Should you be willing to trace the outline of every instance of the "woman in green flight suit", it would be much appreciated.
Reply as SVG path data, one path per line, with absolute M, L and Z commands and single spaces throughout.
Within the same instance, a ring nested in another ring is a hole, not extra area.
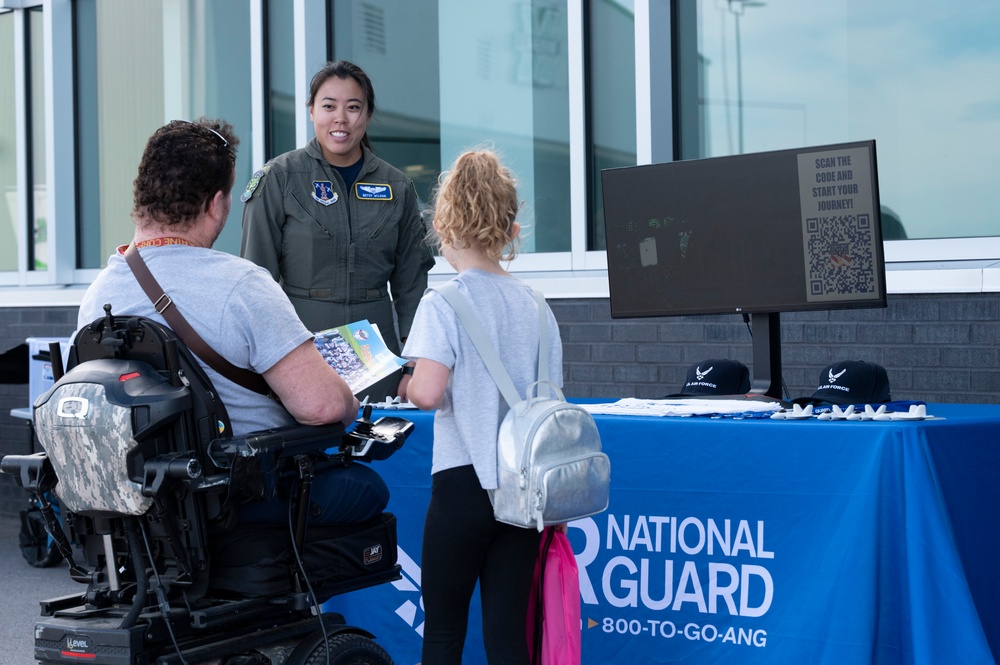
M 281 284 L 304 324 L 315 332 L 364 319 L 376 324 L 390 349 L 398 355 L 412 323 L 414 313 L 427 284 L 427 273 L 434 263 L 418 208 L 416 194 L 409 177 L 373 154 L 366 130 L 375 109 L 374 91 L 369 77 L 352 62 L 330 62 L 312 78 L 308 105 L 316 136 L 304 147 L 274 158 L 253 175 L 242 197 L 244 203 L 241 250 L 244 257 L 268 269 Z M 395 393 L 400 375 L 396 374 L 367 391 L 375 401 Z

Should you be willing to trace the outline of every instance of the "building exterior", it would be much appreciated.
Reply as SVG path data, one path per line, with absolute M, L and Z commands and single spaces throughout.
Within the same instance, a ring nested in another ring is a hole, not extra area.
M 819 5 L 786 0 L 489 0 L 473 3 L 455 0 L 0 0 L 0 353 L 29 337 L 71 335 L 80 295 L 113 250 L 131 236 L 131 186 L 141 149 L 151 132 L 171 118 L 225 117 L 241 136 L 236 193 L 266 159 L 304 144 L 313 134 L 305 101 L 310 77 L 327 59 L 352 59 L 371 75 L 378 100 L 371 135 L 377 152 L 411 176 L 423 201 L 429 201 L 438 173 L 465 147 L 487 143 L 497 148 L 518 176 L 528 234 L 512 270 L 543 290 L 553 304 L 566 347 L 566 395 L 573 397 L 658 397 L 677 390 L 690 363 L 717 356 L 752 361 L 748 329 L 737 314 L 644 319 L 610 318 L 601 169 L 871 139 L 877 142 L 888 308 L 782 314 L 784 381 L 789 398 L 811 393 L 823 366 L 844 357 L 872 360 L 887 367 L 896 399 L 1000 403 L 1000 204 L 995 194 L 1000 166 L 1000 94 L 990 82 L 1000 62 L 1000 7 L 986 0 L 953 3 L 837 0 Z M 28 402 L 26 385 L 0 383 L 0 454 L 30 450 L 24 422 L 7 414 Z M 237 201 L 217 248 L 238 253 L 241 206 Z M 12 511 L 21 494 L 0 478 L 0 512 Z M 446 279 L 450 270 L 442 260 L 432 279 Z

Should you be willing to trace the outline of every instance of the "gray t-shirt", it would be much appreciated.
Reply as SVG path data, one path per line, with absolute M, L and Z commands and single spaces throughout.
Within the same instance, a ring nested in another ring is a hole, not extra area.
M 422 298 L 402 355 L 410 359 L 425 358 L 441 363 L 453 371 L 442 404 L 435 414 L 432 462 L 432 474 L 446 469 L 472 464 L 484 489 L 495 489 L 497 485 L 496 441 L 500 423 L 508 408 L 472 341 L 459 322 L 453 309 L 436 290 L 428 289 Z M 528 386 L 537 379 L 539 332 L 539 312 L 531 287 L 519 279 L 472 269 L 461 272 L 454 280 L 473 309 L 522 398 Z M 562 387 L 562 349 L 558 326 L 550 309 L 546 306 L 549 323 L 549 380 Z
M 215 250 L 178 245 L 142 248 L 140 252 L 150 271 L 178 309 L 209 346 L 236 366 L 263 373 L 312 336 L 299 319 L 287 297 L 268 272 L 249 261 Z M 164 323 L 128 266 L 123 255 L 115 253 L 85 293 L 78 315 L 78 329 L 103 316 L 105 303 L 111 303 L 113 314 L 143 316 Z M 201 362 L 227 409 L 235 435 L 291 424 L 295 421 L 279 403 L 229 381 Z

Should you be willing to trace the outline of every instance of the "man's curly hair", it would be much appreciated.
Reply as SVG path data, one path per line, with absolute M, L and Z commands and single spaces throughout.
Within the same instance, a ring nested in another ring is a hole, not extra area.
M 511 260 L 517 255 L 516 247 L 511 238 L 511 233 L 519 208 L 515 179 L 493 151 L 485 149 L 467 151 L 457 158 L 451 170 L 443 173 L 437 190 L 434 211 L 434 224 L 438 241 L 458 249 L 478 246 L 491 258 L 498 260 Z
M 229 122 L 201 118 L 193 122 L 174 120 L 157 130 L 147 142 L 134 183 L 134 204 L 132 213 L 138 224 L 153 222 L 162 225 L 184 227 L 208 209 L 210 202 L 218 191 L 229 192 L 234 185 L 236 152 L 239 142 Z

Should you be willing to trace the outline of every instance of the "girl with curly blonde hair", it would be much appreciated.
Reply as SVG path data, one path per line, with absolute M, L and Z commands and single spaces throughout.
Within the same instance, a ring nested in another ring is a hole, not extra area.
M 519 209 L 515 180 L 507 168 L 503 166 L 496 154 L 488 150 L 468 151 L 459 156 L 452 171 L 443 173 L 437 192 L 434 220 L 434 227 L 439 245 L 461 249 L 475 245 L 482 249 L 484 255 L 493 260 L 511 261 L 516 255 L 516 240 L 520 226 L 515 220 Z
M 497 433 L 508 406 L 452 308 L 438 292 L 430 288 L 421 299 L 403 354 L 414 368 L 405 395 L 420 409 L 435 409 L 431 498 L 424 525 L 421 567 L 425 618 L 422 659 L 424 665 L 461 664 L 471 599 L 478 581 L 480 588 L 485 653 L 489 663 L 529 664 L 525 617 L 540 536 L 537 531 L 496 522 L 488 491 L 497 487 Z M 492 150 L 475 150 L 461 154 L 438 186 L 433 224 L 443 255 L 459 274 L 452 280 L 469 303 L 521 395 L 537 377 L 540 328 L 539 306 L 529 285 L 508 273 L 500 263 L 514 258 L 520 226 L 516 219 L 519 208 L 515 179 Z M 545 304 L 549 332 L 549 376 L 562 386 L 562 348 L 555 317 Z

